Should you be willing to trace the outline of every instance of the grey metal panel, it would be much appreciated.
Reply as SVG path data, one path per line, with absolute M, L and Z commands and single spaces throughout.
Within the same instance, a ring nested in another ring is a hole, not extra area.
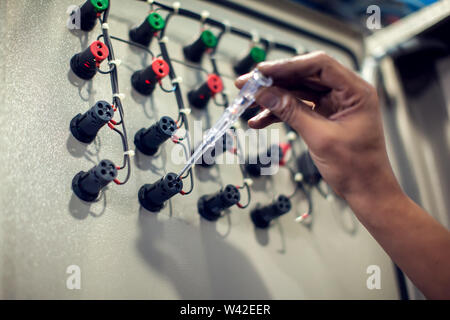
M 388 257 L 354 217 L 349 209 L 337 200 L 325 201 L 314 191 L 315 219 L 310 229 L 294 224 L 294 212 L 284 216 L 269 231 L 255 231 L 245 210 L 232 209 L 227 217 L 215 224 L 202 221 L 196 211 L 196 202 L 199 196 L 217 189 L 223 184 L 242 182 L 238 166 L 220 166 L 207 172 L 196 170 L 196 189 L 189 197 L 176 196 L 161 213 L 153 214 L 139 210 L 136 191 L 142 184 L 155 181 L 163 171 L 178 171 L 182 165 L 174 165 L 169 158 L 174 145 L 167 143 L 161 156 L 148 165 L 134 166 L 132 178 L 125 186 L 110 185 L 103 200 L 90 206 L 78 200 L 71 192 L 71 179 L 78 171 L 88 169 L 101 158 L 121 162 L 120 138 L 106 128 L 100 131 L 97 143 L 84 148 L 71 137 L 68 128 L 70 119 L 100 99 L 110 99 L 111 91 L 108 77 L 99 75 L 92 81 L 80 84 L 69 71 L 69 59 L 96 38 L 99 29 L 87 35 L 69 32 L 65 27 L 65 10 L 73 1 L 34 1 L 18 0 L 0 2 L 1 14 L 7 14 L 7 19 L 2 19 L 4 60 L 4 97 L 1 101 L 0 128 L 1 155 L 0 216 L 0 294 L 2 298 L 62 298 L 67 299 L 90 298 L 156 298 L 160 299 L 195 298 L 398 298 L 392 265 Z M 123 61 L 119 74 L 120 88 L 127 96 L 124 105 L 130 141 L 137 130 L 150 124 L 162 115 L 176 116 L 175 96 L 156 90 L 152 99 L 144 99 L 132 93 L 129 80 L 133 71 L 142 68 L 149 60 L 143 53 L 114 41 L 116 56 Z M 321 46 L 263 24 L 199 1 L 183 1 L 182 5 L 198 11 L 209 9 L 212 15 L 250 29 L 255 28 L 287 42 L 310 43 L 316 48 Z M 114 1 L 110 18 L 110 33 L 125 38 L 129 28 L 144 19 L 147 4 L 130 0 Z M 181 46 L 192 41 L 199 28 L 199 24 L 183 17 L 174 17 L 168 28 L 169 50 L 173 57 L 182 59 Z M 269 202 L 278 193 L 290 194 L 294 187 L 285 168 L 277 176 L 255 182 L 252 204 Z M 219 51 L 220 67 L 225 74 L 232 75 L 230 60 L 241 55 L 249 45 L 245 40 L 226 35 Z M 366 267 L 372 264 L 380 265 L 382 272 L 382 290 L 366 289 Z M 82 274 L 82 290 L 67 290 L 66 285 L 66 267 L 74 264 L 80 266 Z M 175 63 L 176 72 L 185 79 L 182 85 L 184 95 L 202 76 Z M 300 212 L 306 208 L 306 201 L 299 195 L 295 200 L 296 209 Z M 221 108 L 210 105 L 212 122 L 220 115 Z M 225 85 L 231 95 L 236 93 L 231 79 L 226 78 Z M 201 113 L 193 113 L 190 121 L 206 117 Z M 268 58 L 284 57 L 279 53 L 273 53 Z M 153 43 L 152 50 L 159 52 Z

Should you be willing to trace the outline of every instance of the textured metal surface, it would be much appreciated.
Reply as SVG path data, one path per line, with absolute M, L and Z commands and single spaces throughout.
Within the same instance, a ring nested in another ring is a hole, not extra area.
M 238 166 L 219 166 L 208 171 L 196 170 L 196 187 L 194 193 L 186 197 L 178 196 L 158 215 L 139 210 L 136 193 L 142 184 L 155 181 L 164 171 L 178 171 L 182 166 L 172 164 L 169 157 L 174 145 L 167 143 L 163 153 L 149 165 L 136 160 L 131 180 L 124 186 L 111 185 L 102 201 L 89 206 L 79 201 L 71 192 L 71 179 L 79 171 L 88 169 L 102 158 L 121 162 L 121 146 L 119 137 L 106 128 L 101 130 L 96 143 L 85 148 L 72 138 L 68 130 L 69 122 L 74 115 L 85 110 L 101 99 L 110 99 L 111 92 L 108 76 L 97 75 L 93 81 L 82 83 L 69 72 L 69 59 L 98 36 L 99 29 L 87 34 L 69 32 L 65 27 L 66 19 L 65 11 L 71 0 L 57 1 L 46 0 L 34 1 L 0 1 L 0 24 L 2 35 L 0 67 L 1 89 L 0 140 L 1 144 L 0 225 L 0 298 L 141 298 L 145 299 L 204 298 L 396 298 L 397 294 L 392 265 L 388 257 L 352 215 L 351 211 L 339 201 L 325 201 L 314 191 L 315 219 L 310 229 L 293 223 L 294 213 L 283 216 L 277 224 L 268 231 L 255 231 L 246 210 L 232 209 L 227 217 L 214 224 L 200 219 L 195 209 L 198 196 L 218 190 L 222 184 L 242 182 Z M 157 89 L 151 99 L 145 99 L 131 92 L 130 77 L 133 71 L 142 68 L 149 60 L 144 53 L 114 41 L 115 56 L 123 61 L 119 74 L 120 88 L 128 97 L 124 102 L 130 143 L 135 132 L 164 115 L 176 117 L 175 97 Z M 131 0 L 113 1 L 109 24 L 111 34 L 127 38 L 128 29 L 145 18 L 146 4 Z M 215 16 L 249 28 L 255 28 L 288 42 L 303 43 L 302 39 L 258 22 L 199 1 L 183 1 L 182 5 L 200 11 L 207 8 Z M 168 28 L 169 50 L 173 57 L 181 59 L 181 45 L 192 41 L 199 28 L 199 23 L 180 17 L 173 17 Z M 283 169 L 271 179 L 256 180 L 253 190 L 253 206 L 258 202 L 266 203 L 278 193 L 290 194 L 294 186 L 289 182 L 288 171 Z M 227 35 L 219 53 L 220 68 L 225 73 L 232 75 L 230 60 L 240 56 L 248 47 L 247 41 Z M 74 264 L 80 266 L 82 274 L 82 290 L 67 290 L 66 285 L 66 267 Z M 382 290 L 366 289 L 366 267 L 372 264 L 379 265 L 382 271 Z M 196 85 L 203 75 L 174 63 L 178 74 L 184 78 L 183 92 Z M 306 208 L 306 201 L 300 195 L 294 199 L 296 209 L 300 212 Z M 210 104 L 211 122 L 218 118 L 221 109 Z M 231 80 L 226 79 L 225 85 L 231 94 L 235 91 Z M 191 115 L 191 120 L 202 119 L 206 116 L 198 112 Z M 270 59 L 284 56 L 275 52 L 269 55 Z M 152 50 L 159 52 L 154 42 Z M 305 41 L 317 48 L 321 46 Z

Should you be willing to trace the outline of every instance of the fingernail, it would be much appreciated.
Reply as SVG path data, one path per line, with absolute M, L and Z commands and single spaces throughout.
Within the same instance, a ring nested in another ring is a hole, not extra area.
M 269 109 L 273 109 L 276 108 L 280 100 L 278 96 L 270 92 L 265 92 L 260 98 L 258 102 L 261 105 Z

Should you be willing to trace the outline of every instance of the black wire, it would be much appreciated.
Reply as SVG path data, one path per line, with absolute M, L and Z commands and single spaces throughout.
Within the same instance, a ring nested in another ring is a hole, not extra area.
M 318 183 L 316 186 L 316 188 L 321 196 L 326 199 L 328 197 L 328 193 L 327 193 L 324 191 L 322 189 Z
M 98 66 L 97 70 L 98 72 L 102 74 L 108 74 L 112 73 L 113 69 L 115 69 L 116 65 L 114 63 L 112 67 L 110 67 L 110 70 L 106 71 L 102 71 Z
M 143 50 L 144 50 L 151 55 L 152 59 L 156 56 L 154 54 L 148 47 L 141 45 L 141 44 L 130 41 L 113 36 L 110 36 L 110 38 L 127 44 L 137 47 Z
M 186 178 L 189 174 L 190 178 L 190 180 L 191 186 L 189 191 L 183 193 L 183 195 L 187 195 L 191 193 L 193 191 L 194 187 L 194 181 L 192 172 L 192 168 L 190 168 L 187 175 L 180 177 L 182 180 Z M 180 144 L 183 148 L 184 152 L 187 158 L 188 156 L 189 158 L 187 147 L 182 143 L 177 143 Z
M 177 123 L 181 118 L 181 123 L 178 124 L 178 126 L 184 125 L 186 132 L 186 136 L 182 139 L 186 139 L 187 146 L 182 143 L 181 144 L 183 147 L 186 159 L 187 161 L 190 156 L 189 150 L 191 150 L 191 143 L 189 133 L 189 127 L 186 114 L 181 112 L 185 107 L 184 104 L 183 97 L 180 86 L 176 84 L 174 92 L 179 110 L 178 120 Z M 165 19 L 165 26 L 160 32 L 158 37 L 161 54 L 160 54 L 163 58 L 169 65 L 169 76 L 172 81 L 176 79 L 176 75 L 166 45 L 162 40 L 165 34 L 166 29 L 169 21 L 173 13 L 168 13 Z M 190 190 L 182 194 L 187 195 L 193 191 L 194 187 L 194 180 L 192 170 L 190 167 L 188 174 L 190 176 L 191 186 Z M 186 175 L 180 179 L 184 179 L 188 176 Z
M 246 205 L 240 205 L 239 207 L 240 209 L 244 209 L 248 207 L 250 205 L 251 201 L 251 193 L 249 185 L 246 183 L 245 182 L 243 187 L 239 187 L 239 189 L 243 189 L 245 187 L 247 191 L 247 196 L 248 200 Z
M 176 90 L 177 84 L 173 85 L 174 86 L 170 89 L 169 90 L 164 88 L 161 81 L 160 83 L 159 81 L 159 85 L 162 91 L 163 90 L 165 92 L 170 93 L 174 92 Z
M 207 75 L 210 73 L 205 69 L 200 66 L 194 65 L 177 59 L 171 58 L 171 61 L 174 62 L 178 63 L 190 68 L 195 69 L 196 69 L 203 72 Z
M 113 67 L 115 68 L 111 68 L 110 77 L 111 85 L 113 94 L 113 103 L 117 108 L 119 112 L 120 120 L 116 125 L 121 125 L 123 131 L 121 132 L 115 128 L 113 130 L 120 134 L 124 152 L 123 164 L 120 169 L 127 167 L 127 173 L 126 178 L 119 184 L 125 184 L 129 179 L 131 175 L 131 167 L 130 158 L 129 154 L 124 153 L 129 150 L 127 133 L 125 124 L 124 119 L 124 113 L 122 104 L 120 99 L 114 95 L 120 93 L 118 81 L 117 68 Z M 108 30 L 107 28 L 102 28 L 102 33 L 104 42 L 107 47 L 109 51 L 108 60 L 110 62 L 115 60 L 114 51 L 111 42 Z M 100 16 L 99 19 L 101 26 L 105 23 L 107 23 L 112 1 L 110 1 L 109 5 L 103 14 L 103 20 Z
M 235 127 L 231 127 L 231 128 L 234 132 L 234 136 L 236 140 L 236 153 L 238 157 L 239 165 L 240 170 L 244 181 L 248 178 L 248 174 L 243 163 L 242 159 L 240 157 L 242 149 L 240 144 L 239 139 L 236 133 L 236 129 Z M 251 192 L 250 187 L 247 182 L 244 182 L 244 186 L 237 188 L 241 189 L 245 187 L 247 189 L 248 201 L 246 205 L 244 205 L 238 206 L 242 209 L 246 208 L 250 205 L 251 201 Z

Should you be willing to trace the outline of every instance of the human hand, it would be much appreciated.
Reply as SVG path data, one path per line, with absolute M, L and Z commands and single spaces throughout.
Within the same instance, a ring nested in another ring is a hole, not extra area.
M 315 52 L 290 59 L 260 63 L 257 68 L 265 75 L 272 77 L 275 83 L 272 87 L 260 89 L 256 97 L 256 103 L 262 107 L 263 111 L 248 122 L 250 127 L 260 129 L 278 121 L 284 121 L 301 135 L 308 147 L 313 160 L 327 183 L 340 195 L 354 205 L 370 205 L 374 202 L 366 200 L 387 199 L 386 195 L 402 193 L 391 168 L 386 151 L 380 110 L 376 90 L 367 82 L 332 58 L 322 52 Z M 236 79 L 236 87 L 241 88 L 248 79 L 248 74 Z

